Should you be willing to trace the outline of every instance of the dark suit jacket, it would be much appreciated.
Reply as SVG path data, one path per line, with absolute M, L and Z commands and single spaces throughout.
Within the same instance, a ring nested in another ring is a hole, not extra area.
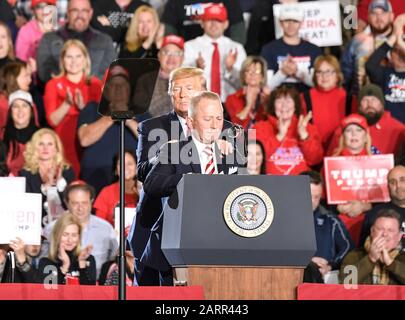
M 45 196 L 43 195 L 41 191 L 42 180 L 39 172 L 35 174 L 22 168 L 19 175 L 26 178 L 26 193 L 37 193 L 42 194 L 42 226 L 47 224 L 45 217 L 47 217 L 47 212 L 44 208 L 44 204 L 47 200 Z M 75 178 L 75 176 L 72 167 L 64 168 L 62 172 L 62 176 L 66 181 L 68 186 Z M 61 200 L 63 206 L 65 206 L 63 199 L 63 192 L 58 192 L 59 196 Z
M 156 155 L 162 145 L 171 140 L 182 140 L 186 141 L 179 119 L 175 112 L 172 111 L 164 115 L 146 120 L 139 123 L 138 130 L 137 162 L 138 174 L 138 181 L 145 182 L 147 176 L 157 159 Z M 134 254 L 135 258 L 140 258 L 144 250 L 149 238 L 151 228 L 156 222 L 162 211 L 162 205 L 160 196 L 158 198 L 145 194 L 142 190 L 137 208 L 137 213 L 128 238 L 132 250 Z M 228 130 L 232 128 L 233 124 L 228 121 L 224 121 L 224 135 L 226 135 Z M 243 157 L 237 161 L 241 163 L 244 161 Z M 235 155 L 239 153 L 235 152 Z
M 144 188 L 145 194 L 156 199 L 161 199 L 162 209 L 172 193 L 174 192 L 183 175 L 190 173 L 201 174 L 201 169 L 198 152 L 194 143 L 190 136 L 189 141 L 180 141 L 168 143 L 161 148 L 158 156 L 158 160 L 148 175 L 144 183 Z M 156 270 L 167 271 L 170 267 L 161 249 L 161 239 L 163 223 L 163 208 L 157 220 L 152 228 L 150 237 L 144 252 L 141 258 L 142 263 Z M 240 167 L 237 163 L 228 163 L 228 160 L 220 152 L 216 147 L 216 161 L 218 173 L 229 174 L 237 174 Z M 188 155 L 187 159 L 189 162 L 185 164 L 178 160 L 178 153 L 182 153 L 185 147 L 183 154 Z

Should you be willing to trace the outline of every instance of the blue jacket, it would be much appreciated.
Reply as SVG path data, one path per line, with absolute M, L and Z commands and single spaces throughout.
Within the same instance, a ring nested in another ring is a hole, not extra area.
M 317 250 L 314 256 L 321 257 L 327 260 L 331 266 L 333 270 L 338 269 L 343 259 L 349 251 L 350 252 L 354 247 L 354 243 L 342 221 L 337 217 L 320 205 L 314 212 L 314 221 L 317 249 Z

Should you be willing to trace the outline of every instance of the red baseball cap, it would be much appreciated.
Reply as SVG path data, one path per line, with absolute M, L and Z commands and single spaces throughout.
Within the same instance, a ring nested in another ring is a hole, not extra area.
M 56 0 L 32 0 L 31 3 L 31 8 L 35 8 L 38 4 L 43 3 L 45 3 L 49 5 L 56 5 Z
M 177 46 L 181 49 L 184 50 L 184 40 L 182 37 L 175 35 L 168 35 L 163 38 L 163 39 L 161 47 L 162 48 L 167 45 L 169 44 L 173 44 Z
M 201 20 L 217 20 L 223 22 L 224 22 L 228 19 L 227 10 L 223 4 L 213 4 L 211 5 L 206 7 L 202 16 L 201 15 Z
M 128 79 L 130 78 L 128 70 L 127 70 L 123 67 L 120 65 L 116 65 L 109 69 L 108 70 L 108 74 L 106 80 L 106 81 L 116 76 L 121 76 Z
M 351 114 L 343 119 L 341 122 L 341 127 L 343 131 L 347 126 L 351 124 L 355 124 L 366 130 L 368 129 L 368 126 L 366 118 L 359 114 Z

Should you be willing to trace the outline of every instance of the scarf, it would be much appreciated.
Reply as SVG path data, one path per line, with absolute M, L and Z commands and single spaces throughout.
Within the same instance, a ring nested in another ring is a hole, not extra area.
M 4 142 L 9 149 L 8 152 L 12 151 L 11 158 L 13 160 L 18 156 L 19 152 L 19 148 L 18 143 L 25 144 L 30 140 L 32 136 L 38 129 L 36 126 L 30 123 L 28 127 L 20 129 L 18 129 L 12 126 L 7 125 L 5 130 L 4 137 Z
M 20 129 L 15 128 L 11 128 L 8 133 L 8 139 L 11 141 L 15 140 L 19 143 L 25 144 L 30 140 L 32 136 L 38 129 L 36 126 L 33 126 L 29 125 L 28 127 Z
M 373 284 L 386 285 L 390 284 L 389 283 L 389 275 L 387 270 L 386 269 L 387 266 L 383 264 L 379 261 L 377 261 L 374 266 L 372 274 L 372 280 Z M 397 248 L 395 249 L 394 249 L 389 252 L 389 256 L 393 259 L 395 259 L 395 257 L 399 255 L 401 249 Z M 369 250 L 370 252 L 371 243 L 370 236 L 368 236 L 365 242 L 364 247 L 368 254 Z

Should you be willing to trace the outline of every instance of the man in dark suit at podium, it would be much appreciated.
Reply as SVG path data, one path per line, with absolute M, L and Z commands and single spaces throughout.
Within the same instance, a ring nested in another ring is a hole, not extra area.
M 138 180 L 144 182 L 153 165 L 156 161 L 156 153 L 163 144 L 171 140 L 186 140 L 189 135 L 188 129 L 186 123 L 186 119 L 191 98 L 197 93 L 205 89 L 205 80 L 203 74 L 203 70 L 192 67 L 184 67 L 174 70 L 170 75 L 168 92 L 171 98 L 173 106 L 173 112 L 141 122 L 138 127 L 137 165 L 138 169 Z M 128 239 L 135 257 L 135 278 L 138 285 L 158 285 L 158 277 L 156 272 L 146 266 L 142 265 L 139 260 L 144 250 L 150 235 L 150 230 L 157 220 L 162 211 L 162 207 L 161 203 L 142 192 L 141 196 L 137 209 L 136 219 L 132 226 Z M 224 129 L 234 128 L 230 122 L 224 121 Z M 226 144 L 222 144 L 222 148 L 226 147 Z
M 186 140 L 172 140 L 163 145 L 159 151 L 157 160 L 144 182 L 144 190 L 146 195 L 159 201 L 159 199 L 163 206 L 175 189 L 184 174 L 192 173 L 199 174 L 237 174 L 242 165 L 238 165 L 232 155 L 221 152 L 220 148 L 221 142 L 220 137 L 223 126 L 223 109 L 220 98 L 216 93 L 205 91 L 192 98 L 187 117 L 187 125 L 191 132 L 191 136 Z M 173 281 L 171 267 L 164 256 L 161 247 L 161 239 L 163 220 L 163 211 L 153 227 L 147 246 L 140 260 L 143 264 L 160 271 L 160 285 L 172 285 Z

